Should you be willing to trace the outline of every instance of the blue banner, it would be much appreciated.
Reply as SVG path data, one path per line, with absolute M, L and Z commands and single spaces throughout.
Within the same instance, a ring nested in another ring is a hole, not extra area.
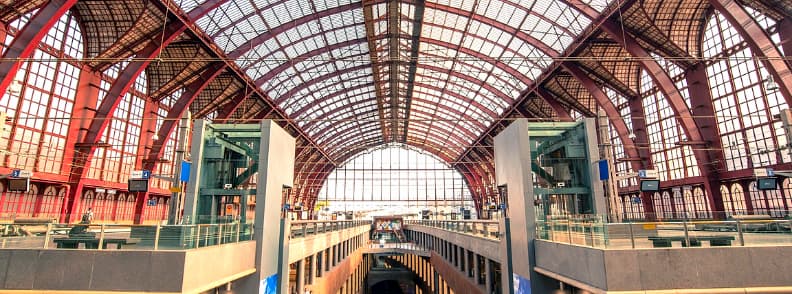
M 186 161 L 182 161 L 181 164 L 180 180 L 183 182 L 189 182 L 191 163 Z
M 531 294 L 531 289 L 530 280 L 517 274 L 513 274 L 514 292 L 516 294 Z
M 599 162 L 598 160 L 599 168 L 599 179 L 603 181 L 609 179 L 609 174 L 608 161 L 606 160 L 600 160 Z
M 278 276 L 277 274 L 273 274 L 265 279 L 260 281 L 261 282 L 259 290 L 259 294 L 277 294 L 277 290 Z

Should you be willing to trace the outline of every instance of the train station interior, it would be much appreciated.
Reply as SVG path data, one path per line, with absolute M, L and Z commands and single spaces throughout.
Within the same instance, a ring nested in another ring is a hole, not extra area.
M 792 137 L 792 0 L 0 0 L 0 294 L 44 293 L 63 294 L 92 293 L 393 294 L 792 293 Z

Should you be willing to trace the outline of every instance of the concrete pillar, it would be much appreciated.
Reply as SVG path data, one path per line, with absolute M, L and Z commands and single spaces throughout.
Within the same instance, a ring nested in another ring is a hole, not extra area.
M 339 254 L 339 244 L 337 244 L 332 246 L 332 264 L 331 268 L 336 266 L 338 262 Z
M 304 292 L 304 291 L 306 280 L 305 261 L 306 260 L 302 259 L 298 261 L 297 262 L 296 276 L 297 282 L 297 293 L 300 294 Z
M 323 274 L 329 272 L 331 265 L 331 248 L 326 248 L 328 249 L 324 250 L 323 257 L 324 265 L 323 270 Z
M 317 275 L 317 271 L 316 267 L 317 263 L 317 254 L 315 254 L 311 256 L 310 267 L 309 265 L 310 271 L 307 281 L 306 282 L 311 285 L 313 285 L 315 281 Z
M 486 294 L 488 294 L 492 293 L 492 274 L 493 276 L 491 261 L 487 258 L 486 257 L 484 261 L 485 263 L 485 288 Z
M 434 294 L 438 294 L 440 293 L 439 280 L 439 276 L 437 272 L 435 272 L 437 271 L 433 272 L 433 279 L 432 286 L 433 292 Z
M 288 245 L 289 227 L 281 217 L 283 186 L 293 186 L 295 147 L 295 139 L 291 136 L 276 123 L 270 120 L 265 120 L 260 123 L 261 134 L 259 154 L 258 179 L 256 189 L 256 207 L 254 224 L 256 247 L 255 258 L 256 272 L 240 281 L 240 293 L 259 293 L 263 281 L 268 280 L 277 284 L 278 292 L 282 294 L 288 293 L 289 264 L 288 259 Z M 198 176 L 194 171 L 189 178 L 193 179 Z M 198 189 L 187 192 L 197 193 Z
M 481 271 L 479 260 L 479 255 L 475 253 L 473 253 L 473 270 L 474 280 L 476 285 L 480 285 L 480 269 Z
M 465 272 L 467 268 L 466 267 L 467 258 L 466 251 L 463 247 L 459 246 L 459 267 L 460 271 Z

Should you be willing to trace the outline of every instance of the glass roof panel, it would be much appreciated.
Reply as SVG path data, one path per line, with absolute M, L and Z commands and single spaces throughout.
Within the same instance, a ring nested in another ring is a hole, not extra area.
M 394 20 L 388 11 L 388 3 L 367 4 L 349 0 L 224 0 L 213 1 L 193 0 L 174 0 L 185 11 L 214 8 L 195 21 L 269 97 L 314 138 L 326 143 L 341 144 L 365 144 L 382 135 L 380 119 L 389 119 L 393 109 L 402 120 L 410 112 L 410 119 L 425 119 L 423 124 L 410 124 L 409 138 L 416 142 L 431 132 L 440 132 L 440 137 L 456 135 L 469 144 L 507 109 L 511 104 L 551 63 L 591 22 L 582 12 L 563 1 L 515 0 L 430 0 L 425 2 L 419 36 L 412 36 L 416 15 L 416 2 L 400 2 L 397 22 L 399 36 L 388 36 L 388 24 Z M 578 0 L 573 5 L 588 5 L 596 11 L 603 11 L 609 0 Z M 391 45 L 398 47 L 399 64 L 388 63 Z M 364 6 L 371 9 L 371 20 L 364 20 Z M 344 150 L 325 150 L 331 154 L 343 154 Z M 411 50 L 415 44 L 418 49 L 417 60 Z M 451 153 L 458 154 L 465 150 L 459 147 Z M 416 67 L 414 76 L 410 71 L 411 65 Z M 407 105 L 407 97 L 412 97 L 411 104 Z M 399 79 L 395 85 L 390 79 Z

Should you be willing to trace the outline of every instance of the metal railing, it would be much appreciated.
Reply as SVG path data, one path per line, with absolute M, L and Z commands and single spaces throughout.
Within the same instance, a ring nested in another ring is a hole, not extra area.
M 570 219 L 557 219 L 537 222 L 536 231 L 537 239 L 605 249 L 699 247 L 792 245 L 792 220 L 755 219 L 715 221 L 711 220 L 684 220 L 680 221 L 607 223 L 598 220 L 590 221 Z
M 371 226 L 371 221 L 357 220 L 328 221 L 324 220 L 305 220 L 303 221 L 294 221 L 290 222 L 290 226 L 291 238 L 300 238 L 336 231 L 362 226 Z
M 13 232 L 13 235 L 0 236 L 0 248 L 54 249 L 58 248 L 69 249 L 95 249 L 99 250 L 110 249 L 133 250 L 182 250 L 245 241 L 253 239 L 253 223 L 245 223 L 233 222 L 229 223 L 174 225 L 128 225 L 106 224 L 84 224 L 34 223 L 28 224 L 22 223 L 4 224 L 4 232 Z
M 452 232 L 459 233 L 496 240 L 499 240 L 500 236 L 499 222 L 490 220 L 405 220 L 405 225 L 416 225 L 437 228 Z

